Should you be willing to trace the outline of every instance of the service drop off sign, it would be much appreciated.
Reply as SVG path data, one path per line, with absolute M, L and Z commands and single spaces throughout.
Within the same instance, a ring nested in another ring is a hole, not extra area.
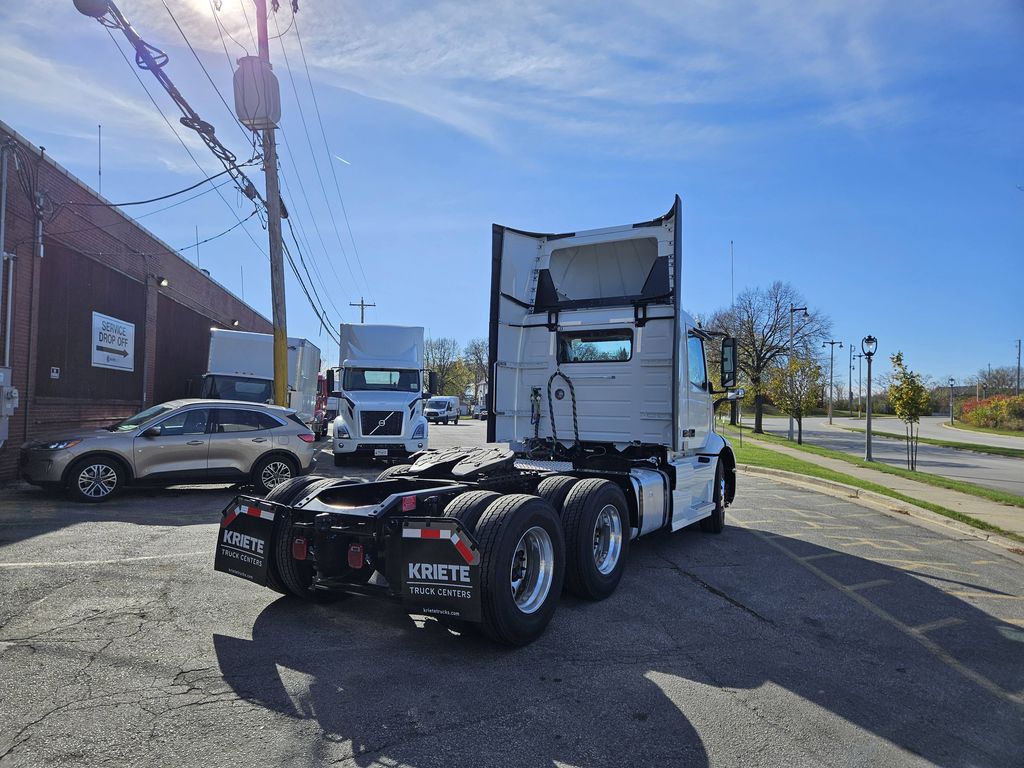
M 91 354 L 92 366 L 134 372 L 134 346 L 135 324 L 96 312 L 92 312 L 92 350 Z

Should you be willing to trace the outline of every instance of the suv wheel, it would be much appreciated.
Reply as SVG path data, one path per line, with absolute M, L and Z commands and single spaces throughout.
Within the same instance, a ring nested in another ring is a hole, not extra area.
M 125 472 L 117 461 L 101 457 L 87 458 L 73 465 L 68 475 L 67 489 L 72 499 L 79 502 L 94 503 L 105 501 L 117 494 L 125 483 Z
M 265 494 L 281 483 L 289 480 L 298 475 L 298 468 L 295 461 L 287 457 L 275 454 L 261 458 L 255 465 L 253 469 L 253 484 L 258 491 Z

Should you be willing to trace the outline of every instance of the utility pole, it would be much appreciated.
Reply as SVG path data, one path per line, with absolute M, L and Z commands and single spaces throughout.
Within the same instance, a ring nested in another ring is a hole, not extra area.
M 362 296 L 359 303 L 349 303 L 349 306 L 356 307 L 360 307 L 360 323 L 365 323 L 365 308 L 372 307 L 376 307 L 375 303 L 366 303 Z
M 734 276 L 734 262 L 733 241 L 730 239 L 730 253 L 731 275 L 731 307 L 735 308 Z
M 793 316 L 795 312 L 804 311 L 804 317 L 808 317 L 807 306 L 797 307 L 791 302 L 789 308 L 789 357 L 788 362 L 791 367 L 793 362 L 794 354 L 794 337 Z M 794 433 L 794 420 L 791 414 L 789 419 L 788 438 L 792 442 Z M 793 386 L 793 376 L 791 368 L 789 375 L 790 395 L 792 400 Z
M 830 346 L 830 368 L 829 391 L 828 414 L 829 424 L 833 424 L 833 402 L 834 396 L 833 381 L 834 359 L 834 348 L 837 343 L 842 350 L 844 344 L 840 341 L 830 340 L 822 344 L 823 347 L 827 345 Z
M 262 128 L 262 140 L 266 186 L 266 196 L 271 274 L 272 312 L 274 339 L 273 355 L 274 373 L 274 400 L 277 405 L 288 406 L 288 385 L 287 372 L 288 362 L 285 287 L 281 222 L 281 203 L 278 173 L 278 162 L 275 135 L 275 121 L 268 121 Z M 258 45 L 258 58 L 270 71 L 270 64 L 267 19 L 267 0 L 253 0 L 256 10 Z
M 1021 374 L 1021 339 L 1017 339 L 1017 369 L 1016 373 L 1015 396 L 1020 396 Z
M 858 358 L 858 411 L 857 418 L 860 419 L 861 415 L 863 391 L 862 393 L 863 381 L 863 370 L 862 361 L 865 355 L 861 353 L 859 353 L 853 356 Z
M 852 417 L 853 403 L 852 376 L 853 366 L 854 342 L 848 345 L 849 350 L 849 369 L 848 367 L 849 379 L 848 389 L 849 395 L 849 401 L 848 412 Z

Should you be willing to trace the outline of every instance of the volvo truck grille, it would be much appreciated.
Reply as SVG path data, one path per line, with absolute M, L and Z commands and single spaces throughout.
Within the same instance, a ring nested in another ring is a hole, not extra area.
M 364 411 L 360 413 L 361 421 L 362 436 L 393 436 L 400 435 L 402 431 L 402 411 Z

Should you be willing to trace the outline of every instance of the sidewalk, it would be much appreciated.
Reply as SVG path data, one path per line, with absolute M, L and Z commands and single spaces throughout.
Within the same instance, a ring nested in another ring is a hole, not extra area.
M 1024 535 L 1024 508 L 1014 507 L 956 491 L 938 487 L 882 472 L 857 466 L 841 460 L 824 457 L 767 441 L 752 440 L 759 447 L 782 453 L 798 459 L 890 489 L 910 498 L 944 507 L 1020 535 Z M 809 477 L 808 482 L 815 482 L 817 478 Z

